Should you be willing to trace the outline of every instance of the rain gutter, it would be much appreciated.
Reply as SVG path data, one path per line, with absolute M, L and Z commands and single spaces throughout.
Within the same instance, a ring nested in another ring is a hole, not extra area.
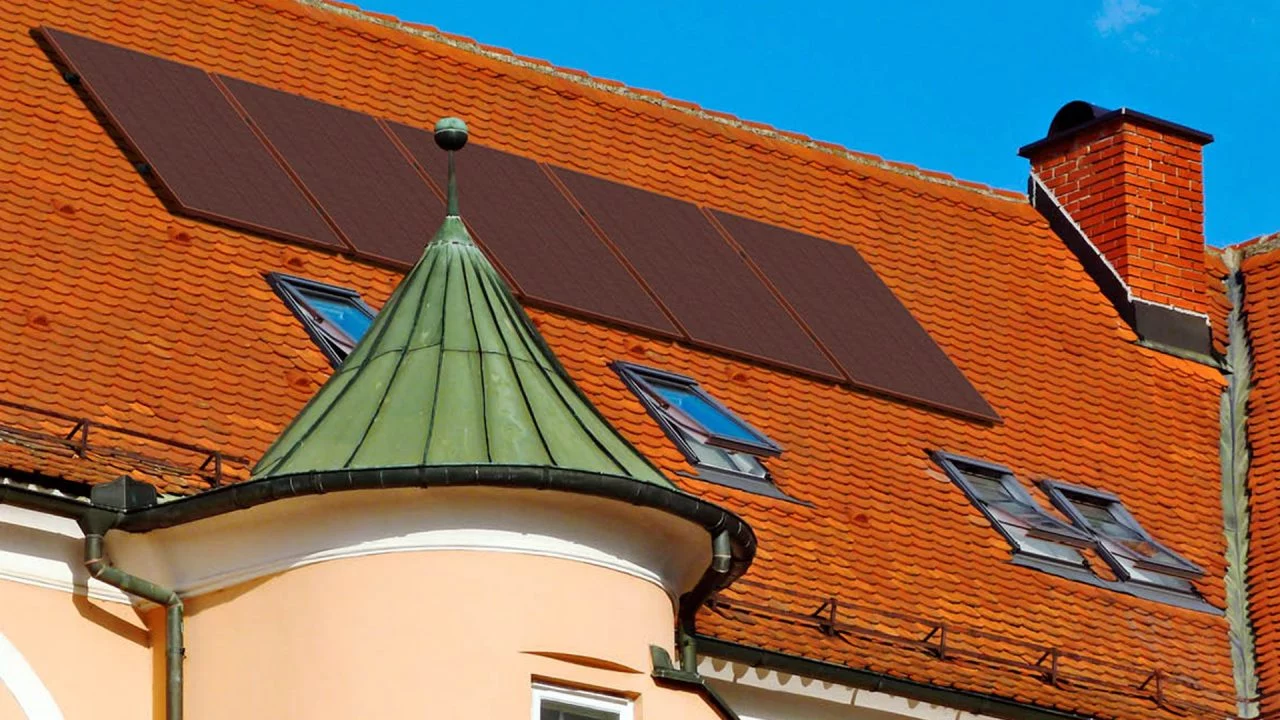
M 92 577 L 132 595 L 166 607 L 166 720 L 181 720 L 183 715 L 183 603 L 175 591 L 131 574 L 111 565 L 105 556 L 104 537 L 109 530 L 117 528 L 128 512 L 66 497 L 39 492 L 11 485 L 0 484 L 0 503 L 76 520 L 85 536 L 84 565 Z

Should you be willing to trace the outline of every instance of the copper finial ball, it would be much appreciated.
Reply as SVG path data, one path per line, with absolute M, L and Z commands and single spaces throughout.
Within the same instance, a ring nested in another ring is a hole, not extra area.
M 434 130 L 435 141 L 439 147 L 447 151 L 456 151 L 464 147 L 468 138 L 468 132 L 466 124 L 460 118 L 447 117 L 438 121 Z

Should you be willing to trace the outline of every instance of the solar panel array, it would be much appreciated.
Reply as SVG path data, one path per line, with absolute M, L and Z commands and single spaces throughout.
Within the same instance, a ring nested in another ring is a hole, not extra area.
M 225 76 L 217 76 L 285 164 L 345 238 L 358 252 L 396 262 L 413 263 L 418 259 L 438 219 L 438 200 L 412 164 L 389 140 L 380 122 L 371 116 Z
M 532 160 L 473 144 L 466 149 L 465 160 L 457 163 L 461 213 L 479 241 L 487 247 L 525 298 L 562 309 L 589 311 L 599 318 L 673 335 L 679 332 L 646 290 L 551 181 L 542 166 Z M 447 161 L 428 131 L 392 123 L 393 132 L 440 187 L 447 185 Z
M 474 144 L 458 163 L 462 213 L 480 243 L 526 301 L 969 416 L 998 421 L 996 413 L 853 248 Z M 175 211 L 402 267 L 415 262 L 443 214 L 444 157 L 429 132 L 57 30 L 42 27 L 43 39 L 129 146 L 148 165 Z
M 44 29 L 44 37 L 59 52 L 68 68 L 82 78 L 82 86 L 125 139 L 147 164 L 157 181 L 182 211 L 195 217 L 234 224 L 294 240 L 308 240 L 332 247 L 342 246 L 335 234 L 249 126 L 244 123 L 209 74 L 199 69 L 57 30 Z

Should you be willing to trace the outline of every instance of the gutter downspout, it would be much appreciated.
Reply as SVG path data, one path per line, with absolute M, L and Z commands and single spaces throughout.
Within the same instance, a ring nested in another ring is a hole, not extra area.
M 149 581 L 127 573 L 112 565 L 105 557 L 103 535 L 86 528 L 85 537 L 84 564 L 92 577 L 132 595 L 163 605 L 166 609 L 166 720 L 181 720 L 183 712 L 183 619 L 184 605 L 176 592 Z
M 0 505 L 10 505 L 76 520 L 85 536 L 84 565 L 92 577 L 132 595 L 163 605 L 166 609 L 166 720 L 181 720 L 183 712 L 183 603 L 176 592 L 141 578 L 129 574 L 111 565 L 105 558 L 103 534 L 122 523 L 126 514 L 123 510 L 47 494 L 0 482 Z
M 681 598 L 677 630 L 677 641 L 680 659 L 680 670 L 685 673 L 697 674 L 697 649 L 695 639 L 695 620 L 697 612 L 711 595 L 746 570 L 746 564 L 738 563 L 740 567 L 735 568 L 731 538 L 727 532 L 721 531 L 712 537 L 712 559 L 710 565 L 696 586 Z

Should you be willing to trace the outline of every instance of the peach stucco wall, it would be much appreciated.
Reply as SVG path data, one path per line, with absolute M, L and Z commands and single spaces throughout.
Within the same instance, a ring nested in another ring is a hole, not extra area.
M 671 600 L 659 586 L 624 573 L 571 560 L 516 553 L 468 551 L 435 551 L 385 554 L 343 559 L 312 565 L 187 600 L 187 716 L 190 720 L 287 718 L 424 717 L 528 718 L 534 679 L 635 697 L 637 719 L 710 720 L 719 716 L 697 693 L 654 686 L 651 677 L 650 644 L 672 647 L 673 611 Z
M 65 720 L 135 720 L 152 717 L 153 660 L 148 630 L 143 620 L 130 605 L 94 600 L 82 595 L 9 581 L 0 581 L 0 633 L 19 653 L 52 696 Z M 16 689 L 0 689 L 0 720 L 20 720 L 25 718 L 12 694 Z

